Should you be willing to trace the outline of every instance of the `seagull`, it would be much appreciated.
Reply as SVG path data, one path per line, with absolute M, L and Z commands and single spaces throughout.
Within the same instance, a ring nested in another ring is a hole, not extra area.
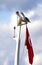
M 21 13 L 23 17 L 22 20 L 27 23 L 28 22 L 30 22 L 30 20 L 26 17 L 25 16 L 22 11 Z
M 22 18 L 20 14 L 19 11 L 16 11 L 16 15 L 20 17 L 19 18 L 23 19 Z
M 18 13 L 20 12 L 18 11 L 16 11 L 16 15 L 20 18 L 19 19 L 18 25 L 20 25 L 23 21 L 25 25 L 26 24 L 29 22 L 30 22 L 28 18 L 24 16 L 26 15 L 23 14 L 23 12 Z M 22 15 L 22 16 L 21 17 L 21 15 Z

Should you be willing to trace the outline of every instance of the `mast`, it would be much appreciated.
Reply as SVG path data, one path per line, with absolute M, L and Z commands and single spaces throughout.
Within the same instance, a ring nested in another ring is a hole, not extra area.
M 27 22 L 22 23 L 22 21 L 21 16 L 20 16 L 18 11 L 16 12 L 17 16 L 17 23 L 19 27 L 19 37 L 18 42 L 16 48 L 15 59 L 15 65 L 19 65 L 19 61 L 20 53 L 20 46 L 21 34 L 21 26 L 27 24 Z M 18 22 L 18 15 L 20 17 Z
M 20 52 L 20 39 L 21 29 L 21 25 L 19 28 L 19 36 L 18 45 L 17 56 L 17 65 L 19 65 L 19 58 L 20 54 L 19 56 Z

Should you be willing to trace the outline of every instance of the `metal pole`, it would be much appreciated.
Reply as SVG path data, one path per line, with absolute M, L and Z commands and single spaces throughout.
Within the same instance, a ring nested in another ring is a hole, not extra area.
M 19 36 L 18 47 L 17 58 L 17 65 L 19 65 L 19 59 L 20 47 L 20 40 L 21 28 L 21 24 L 20 26 L 19 32 Z

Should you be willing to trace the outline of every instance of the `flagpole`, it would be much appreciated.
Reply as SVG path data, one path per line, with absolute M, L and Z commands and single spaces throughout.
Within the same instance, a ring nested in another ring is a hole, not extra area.
M 18 46 L 17 57 L 17 65 L 19 65 L 19 60 L 20 48 L 20 38 L 21 30 L 21 26 L 20 24 L 19 31 L 19 37 Z
M 21 28 L 21 24 L 19 27 L 19 36 L 18 40 L 19 38 L 16 49 L 15 60 L 15 65 L 19 65 L 19 61 L 20 51 L 20 40 Z M 17 17 L 17 25 L 18 23 L 18 15 Z
M 17 54 L 17 65 L 19 65 L 19 58 L 20 54 L 19 56 L 20 52 L 20 40 L 21 28 L 21 24 L 19 27 L 19 38 L 18 43 Z M 17 17 L 17 25 L 18 23 L 18 15 Z

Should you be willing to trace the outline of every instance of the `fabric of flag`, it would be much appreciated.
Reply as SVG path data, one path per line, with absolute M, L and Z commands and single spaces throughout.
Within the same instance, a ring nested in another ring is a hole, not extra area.
M 27 48 L 28 52 L 29 63 L 32 64 L 33 62 L 34 52 L 33 51 L 32 44 L 29 33 L 27 26 L 26 27 L 26 39 L 25 44 Z

